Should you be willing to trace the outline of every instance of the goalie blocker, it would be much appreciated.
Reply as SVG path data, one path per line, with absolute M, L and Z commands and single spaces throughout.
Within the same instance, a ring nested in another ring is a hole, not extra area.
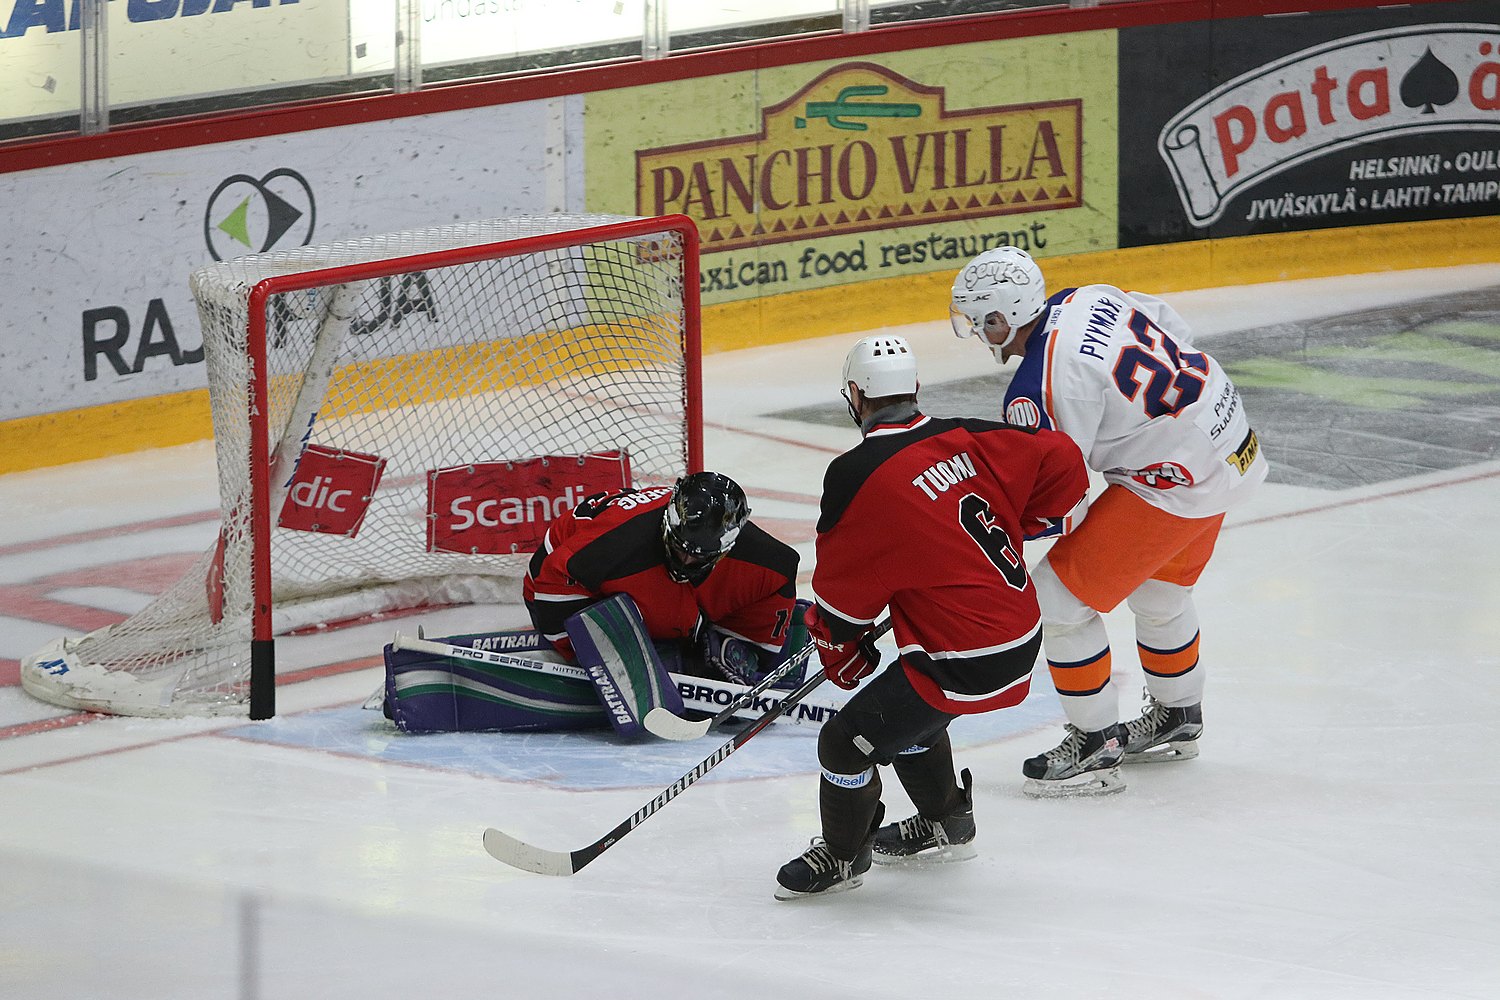
M 638 736 L 643 730 L 642 721 L 651 709 L 660 707 L 675 715 L 682 713 L 683 701 L 656 652 L 635 602 L 628 595 L 618 594 L 594 604 L 566 620 L 566 628 L 578 663 L 586 669 L 612 726 L 621 736 Z

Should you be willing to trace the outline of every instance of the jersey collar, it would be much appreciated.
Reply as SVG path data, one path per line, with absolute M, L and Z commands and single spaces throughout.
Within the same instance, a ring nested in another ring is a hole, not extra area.
M 881 409 L 869 415 L 862 423 L 862 432 L 865 437 L 879 436 L 908 431 L 920 426 L 930 419 L 919 411 L 913 402 L 901 402 Z

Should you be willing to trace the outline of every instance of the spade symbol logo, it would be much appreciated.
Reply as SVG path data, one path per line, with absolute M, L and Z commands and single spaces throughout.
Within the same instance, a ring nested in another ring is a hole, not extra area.
M 1434 55 L 1429 47 L 1413 67 L 1405 75 L 1400 84 L 1400 97 L 1404 105 L 1410 108 L 1422 107 L 1422 114 L 1433 114 L 1436 106 L 1444 106 L 1454 101 L 1459 92 L 1459 81 L 1454 71 Z

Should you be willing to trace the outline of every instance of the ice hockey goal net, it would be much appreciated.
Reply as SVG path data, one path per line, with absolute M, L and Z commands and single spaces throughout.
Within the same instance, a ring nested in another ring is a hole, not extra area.
M 274 714 L 274 634 L 401 607 L 516 600 L 518 579 L 547 517 L 595 486 L 664 482 L 701 467 L 696 229 L 689 219 L 551 215 L 508 219 L 387 235 L 247 257 L 203 268 L 190 277 L 203 329 L 221 496 L 220 539 L 177 584 L 131 618 L 82 637 L 57 640 L 21 663 L 25 690 L 62 706 L 132 715 Z

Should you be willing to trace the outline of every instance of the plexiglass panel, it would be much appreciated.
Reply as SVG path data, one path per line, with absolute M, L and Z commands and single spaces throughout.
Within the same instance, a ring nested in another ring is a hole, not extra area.
M 1100 0 L 1048 4 L 1026 0 L 684 0 L 134 0 L 104 0 L 102 82 L 90 90 L 103 98 L 96 125 L 103 127 L 357 93 L 416 89 L 427 84 L 619 60 L 664 57 L 676 52 L 906 21 L 1044 6 L 1088 6 Z M 79 132 L 83 90 L 81 12 L 88 0 L 0 0 L 0 141 Z M 845 5 L 858 2 L 867 20 L 845 18 Z
M 42 7 L 25 4 L 0 2 L 0 139 L 78 130 L 81 101 L 81 43 L 76 21 L 70 29 L 63 3 Z
M 419 0 L 420 60 L 425 81 L 447 80 L 598 61 L 606 58 L 640 57 L 645 0 Z M 390 72 L 394 65 L 395 0 L 374 0 L 350 5 L 351 64 L 356 70 Z
M 817 31 L 836 30 L 841 26 L 841 3 L 837 0 L 658 0 L 666 3 L 667 25 L 671 40 L 671 52 L 713 45 L 740 44 Z
M 116 121 L 215 111 L 297 97 L 311 97 L 347 89 L 352 77 L 348 56 L 350 0 L 277 0 L 265 3 L 226 3 L 221 0 L 132 0 L 108 4 L 108 93 Z

